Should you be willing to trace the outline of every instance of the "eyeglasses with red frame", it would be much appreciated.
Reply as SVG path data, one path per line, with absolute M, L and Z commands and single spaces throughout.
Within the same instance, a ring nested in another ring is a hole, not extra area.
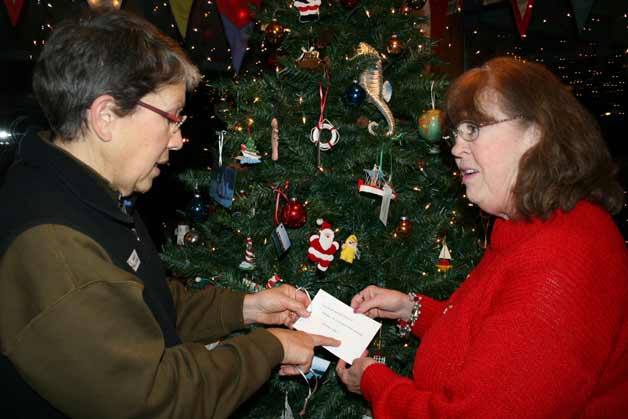
M 152 105 L 146 103 L 140 100 L 138 101 L 138 105 L 158 114 L 168 120 L 171 128 L 171 134 L 174 134 L 179 131 L 182 124 L 186 121 L 187 117 L 186 115 L 178 115 L 167 112 L 160 109 Z

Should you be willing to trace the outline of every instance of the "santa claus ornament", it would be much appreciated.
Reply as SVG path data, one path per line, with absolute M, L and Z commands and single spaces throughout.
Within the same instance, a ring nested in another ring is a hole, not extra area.
M 312 235 L 309 240 L 310 245 L 308 249 L 308 259 L 312 262 L 317 264 L 317 269 L 322 272 L 326 271 L 333 260 L 335 254 L 339 248 L 339 243 L 334 240 L 335 233 L 331 227 L 331 224 L 320 219 L 316 221 L 320 227 L 319 234 Z

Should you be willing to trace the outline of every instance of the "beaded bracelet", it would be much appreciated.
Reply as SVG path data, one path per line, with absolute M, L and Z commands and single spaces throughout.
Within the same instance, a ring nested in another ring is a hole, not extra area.
M 408 295 L 409 299 L 414 303 L 411 314 L 408 321 L 397 319 L 397 326 L 401 337 L 405 337 L 409 334 L 420 315 L 422 306 L 421 303 L 422 297 L 411 291 Z

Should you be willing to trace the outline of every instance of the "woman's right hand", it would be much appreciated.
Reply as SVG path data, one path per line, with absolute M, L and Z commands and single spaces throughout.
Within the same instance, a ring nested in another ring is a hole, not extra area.
M 351 305 L 355 312 L 364 314 L 372 318 L 382 318 L 406 320 L 410 318 L 414 304 L 411 300 L 408 295 L 399 291 L 383 288 L 372 285 L 362 290 L 352 298 Z

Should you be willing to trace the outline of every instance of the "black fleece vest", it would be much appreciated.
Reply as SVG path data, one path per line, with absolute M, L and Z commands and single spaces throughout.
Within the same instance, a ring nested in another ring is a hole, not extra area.
M 144 284 L 143 298 L 162 330 L 166 348 L 182 343 L 176 331 L 176 312 L 163 267 L 158 254 L 139 216 L 124 208 L 99 176 L 71 156 L 33 134 L 24 138 L 20 143 L 15 162 L 9 170 L 0 191 L 0 257 L 17 236 L 32 227 L 44 224 L 64 225 L 87 235 L 104 248 L 116 266 L 137 276 Z M 10 390 L 10 401 L 6 393 L 0 405 L 0 413 L 6 412 L 10 415 L 1 417 L 52 418 L 64 417 L 26 384 L 6 357 L 0 355 L 0 379 L 4 391 Z M 127 261 L 135 251 L 140 262 L 136 271 Z M 4 282 L 13 278 L 0 278 Z M 42 281 L 47 278 L 42 271 Z

